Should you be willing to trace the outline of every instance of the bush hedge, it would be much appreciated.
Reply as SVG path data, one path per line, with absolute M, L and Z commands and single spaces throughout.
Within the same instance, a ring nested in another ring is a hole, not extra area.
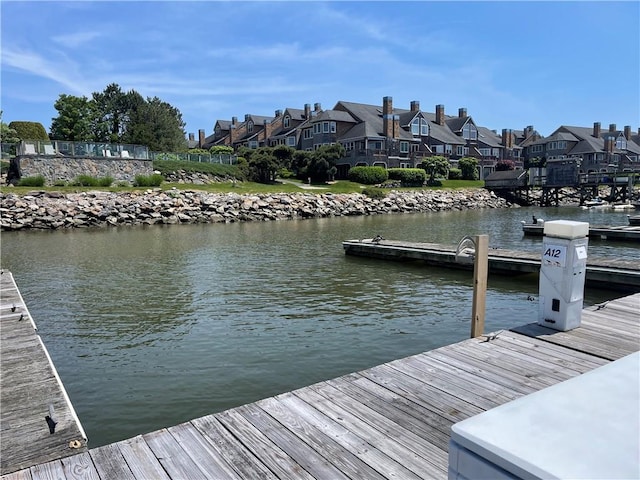
M 425 183 L 426 175 L 425 171 L 420 168 L 392 168 L 387 170 L 389 179 L 401 181 L 401 185 L 406 187 L 417 186 L 421 186 Z
M 43 125 L 39 122 L 25 121 L 13 121 L 9 123 L 9 128 L 14 129 L 21 140 L 33 140 L 48 141 L 49 137 Z
M 163 175 L 157 174 L 153 174 L 149 176 L 141 175 L 136 175 L 135 177 L 134 186 L 143 187 L 155 187 L 160 186 L 164 179 Z
M 451 180 L 458 180 L 462 179 L 462 171 L 458 168 L 452 168 L 449 170 L 448 179 Z
M 45 183 L 45 179 L 43 175 L 35 175 L 37 176 L 25 177 L 20 179 L 17 186 L 36 187 L 42 187 Z
M 372 167 L 364 166 L 357 166 L 351 168 L 348 173 L 348 178 L 350 181 L 367 185 L 373 185 L 382 183 L 388 179 L 388 173 L 385 168 L 376 166 Z

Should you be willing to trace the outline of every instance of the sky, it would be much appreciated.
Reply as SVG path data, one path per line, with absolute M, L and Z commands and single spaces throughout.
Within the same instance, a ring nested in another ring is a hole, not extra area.
M 411 100 L 418 100 L 423 111 L 434 112 L 436 104 L 443 104 L 447 115 L 456 115 L 462 106 L 478 125 L 501 131 L 504 127 L 521 130 L 529 124 L 546 137 L 561 125 L 590 127 L 594 124 L 640 127 L 640 1 L 615 2 L 425 1 L 263 1 L 63 2 L 0 1 L 1 28 L 0 106 L 4 123 L 21 120 L 41 122 L 48 131 L 57 112 L 53 105 L 61 94 L 89 97 L 114 82 L 124 91 L 135 90 L 144 97 L 157 97 L 180 110 L 187 133 L 210 135 L 217 120 L 244 119 L 245 114 L 273 116 L 275 111 L 318 103 L 326 110 L 341 100 L 381 106 L 384 96 L 392 96 L 394 107 L 409 109 Z

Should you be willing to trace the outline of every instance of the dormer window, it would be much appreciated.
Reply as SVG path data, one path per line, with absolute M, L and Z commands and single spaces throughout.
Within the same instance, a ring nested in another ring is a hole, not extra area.
M 476 140 L 477 138 L 477 131 L 476 126 L 469 122 L 463 126 L 463 138 L 467 140 Z
M 283 122 L 284 128 L 289 128 L 290 126 L 290 115 L 289 117 L 288 115 L 284 117 Z
M 221 130 L 220 126 L 218 124 L 215 128 L 215 134 L 218 135 L 220 134 Z
M 617 138 L 616 143 L 616 148 L 622 150 L 626 150 L 627 148 L 627 141 L 625 137 L 623 136 L 621 136 Z
M 254 123 L 251 121 L 249 121 L 247 125 L 247 130 L 249 133 L 253 132 Z
M 415 118 L 411 123 L 411 131 L 412 135 L 417 136 L 426 136 L 429 134 L 428 125 L 427 121 L 423 118 Z

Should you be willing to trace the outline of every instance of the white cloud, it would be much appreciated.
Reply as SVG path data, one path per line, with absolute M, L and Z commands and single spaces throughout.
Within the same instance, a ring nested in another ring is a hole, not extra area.
M 75 48 L 83 46 L 88 43 L 92 41 L 92 40 L 101 36 L 99 32 L 94 31 L 79 32 L 68 34 L 53 36 L 52 40 L 57 43 L 69 48 Z

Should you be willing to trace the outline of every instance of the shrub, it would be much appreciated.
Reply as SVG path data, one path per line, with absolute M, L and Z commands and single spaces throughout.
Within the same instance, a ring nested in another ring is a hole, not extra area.
M 42 187 L 45 183 L 45 179 L 43 175 L 35 175 L 37 176 L 25 177 L 18 182 L 18 186 L 35 187 Z
M 462 179 L 462 171 L 458 168 L 451 168 L 449 171 L 448 179 L 451 180 L 458 180 Z
M 108 187 L 112 185 L 114 181 L 113 177 L 107 176 L 98 179 L 98 185 L 101 187 Z
M 71 185 L 76 186 L 82 186 L 95 187 L 99 186 L 99 182 L 97 178 L 92 176 L 86 175 L 78 175 L 71 183 Z
M 431 180 L 431 179 L 427 181 L 427 185 L 429 186 L 436 187 L 441 187 L 442 185 L 442 181 L 438 179 L 435 179 Z
M 425 183 L 426 175 L 425 171 L 420 168 L 393 168 L 388 170 L 389 179 L 396 180 L 400 180 L 402 186 L 408 187 L 413 186 L 421 186 Z
M 467 180 L 476 180 L 479 178 L 478 167 L 478 163 L 476 159 L 472 157 L 465 157 L 458 160 L 458 165 L 461 171 L 462 179 Z
M 53 186 L 60 187 L 64 187 L 66 184 L 67 183 L 63 180 L 56 180 L 53 184 Z
M 163 175 L 157 174 L 153 174 L 149 176 L 141 175 L 135 175 L 134 186 L 143 187 L 155 187 L 160 186 L 164 179 Z
M 28 121 L 13 121 L 9 123 L 9 128 L 14 129 L 18 137 L 22 140 L 33 140 L 48 141 L 49 137 L 45 129 L 41 123 Z
M 381 199 L 385 197 L 386 193 L 383 189 L 375 187 L 367 187 L 362 190 L 362 193 L 367 196 L 373 199 Z
M 348 173 L 348 178 L 350 181 L 368 185 L 380 184 L 388 179 L 388 173 L 385 168 L 376 166 L 375 167 L 361 166 L 357 166 L 350 169 Z
M 508 171 L 515 170 L 515 163 L 513 160 L 505 159 L 506 160 L 501 160 L 496 163 L 495 167 L 496 171 Z

